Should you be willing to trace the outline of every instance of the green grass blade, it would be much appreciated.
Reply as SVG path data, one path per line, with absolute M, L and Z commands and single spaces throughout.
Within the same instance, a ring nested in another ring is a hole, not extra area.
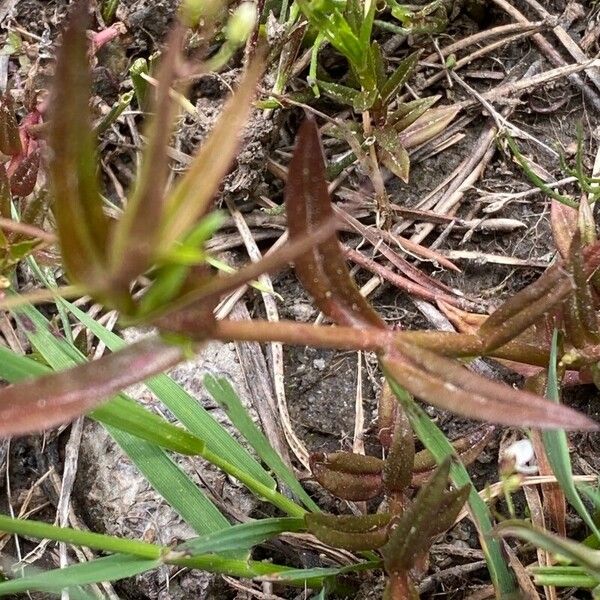
M 49 539 L 107 552 L 122 553 L 142 558 L 155 560 L 160 558 L 165 551 L 165 549 L 153 544 L 85 531 L 64 527 L 60 527 L 37 521 L 12 518 L 5 515 L 0 515 L 0 531 L 24 536 L 28 536 L 40 539 Z
M 284 517 L 264 519 L 234 526 L 228 529 L 189 540 L 177 546 L 174 551 L 183 551 L 193 555 L 211 553 L 221 553 L 233 550 L 244 550 L 249 549 L 281 533 L 302 531 L 306 529 L 305 523 L 303 518 Z
M 567 436 L 565 430 L 544 430 L 541 435 L 549 463 L 556 478 L 567 499 L 596 537 L 600 540 L 600 533 L 594 521 L 586 507 L 574 483 Z M 546 397 L 556 403 L 560 403 L 560 389 L 557 372 L 557 355 L 558 333 L 556 329 L 553 334 L 546 392 Z
M 232 464 L 245 471 L 255 479 L 264 485 L 275 489 L 276 483 L 260 464 L 249 454 L 247 450 L 232 437 L 199 403 L 194 397 L 189 394 L 178 384 L 166 375 L 159 375 L 145 382 L 147 386 L 158 398 L 179 420 L 190 432 L 203 440 L 210 451 L 225 458 Z M 125 347 L 126 343 L 119 336 L 108 330 L 71 303 L 62 300 L 58 302 L 63 305 L 87 328 L 112 351 Z
M 136 437 L 111 426 L 106 426 L 110 434 L 156 490 L 191 527 L 200 535 L 223 529 L 230 526 L 227 520 L 186 473 L 171 460 L 164 450 L 154 444 Z M 19 309 L 19 314 L 27 320 L 24 328 L 33 346 L 55 370 L 66 369 L 86 359 L 77 349 L 71 346 L 63 339 L 57 337 L 51 333 L 49 322 L 34 307 L 24 306 Z
M 450 470 L 450 477 L 457 488 L 467 485 L 471 486 L 468 501 L 472 517 L 479 533 L 479 537 L 491 577 L 497 592 L 505 599 L 516 592 L 515 583 L 507 564 L 502 554 L 499 542 L 492 537 L 492 520 L 488 507 L 478 494 L 465 467 L 458 461 L 453 461 Z M 387 378 L 390 386 L 405 411 L 416 434 L 424 445 L 431 453 L 439 465 L 449 456 L 456 456 L 454 448 L 444 434 L 415 402 L 411 396 L 390 377 Z
M 227 380 L 223 378 L 216 378 L 211 375 L 206 375 L 204 379 L 204 385 L 214 399 L 225 411 L 233 424 L 253 448 L 264 463 L 268 465 L 280 480 L 284 482 L 309 510 L 315 512 L 321 510 L 305 491 L 296 478 L 270 444 L 265 436 L 251 419 L 235 391 Z
M 125 555 L 114 555 L 71 566 L 46 572 L 29 575 L 22 578 L 0 583 L 0 596 L 4 596 L 29 591 L 37 591 L 55 593 L 59 594 L 63 589 L 70 587 L 117 580 L 134 576 L 138 574 L 155 568 L 162 563 L 157 560 L 142 559 Z

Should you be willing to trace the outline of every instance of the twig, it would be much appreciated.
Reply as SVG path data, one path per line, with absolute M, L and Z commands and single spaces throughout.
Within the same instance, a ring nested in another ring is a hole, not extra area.
M 585 82 L 577 72 L 579 70 L 591 68 L 598 65 L 587 64 L 580 69 L 575 70 L 568 73 L 569 81 L 581 90 L 596 111 L 600 111 L 600 98 Z M 536 33 L 531 37 L 551 63 L 558 67 L 564 67 L 567 63 L 558 52 L 546 39 L 541 33 Z M 509 2 L 506 0 L 492 0 L 494 3 L 508 14 L 516 21 L 524 24 L 529 23 L 528 19 Z
M 277 408 L 286 439 L 295 456 L 305 468 L 309 470 L 309 454 L 304 444 L 296 435 L 293 429 L 287 406 L 285 390 L 283 367 L 283 345 L 277 341 L 269 344 L 271 354 L 273 382 L 277 404 Z M 245 245 L 250 258 L 252 262 L 260 262 L 262 256 L 243 217 L 231 201 L 227 199 L 227 205 Z M 279 316 L 275 299 L 271 293 L 260 291 L 269 322 L 279 322 Z M 272 283 L 269 274 L 264 274 L 259 277 L 260 284 L 272 290 Z

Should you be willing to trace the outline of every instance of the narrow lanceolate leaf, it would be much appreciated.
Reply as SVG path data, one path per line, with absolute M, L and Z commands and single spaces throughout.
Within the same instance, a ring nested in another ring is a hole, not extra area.
M 577 348 L 583 347 L 587 344 L 598 344 L 600 340 L 600 335 L 595 305 L 584 264 L 581 232 L 577 230 L 573 236 L 570 251 L 570 260 L 568 266 L 575 288 L 564 305 L 565 328 L 570 342 Z
M 342 104 L 350 106 L 354 106 L 356 99 L 360 92 L 357 90 L 343 85 L 331 82 L 327 82 L 319 80 L 318 83 L 319 88 L 325 95 Z
M 556 247 L 563 259 L 568 259 L 572 238 L 577 228 L 578 213 L 576 209 L 563 203 L 553 199 L 551 202 L 551 208 L 550 212 L 553 240 Z
M 6 169 L 4 165 L 0 165 L 0 217 L 10 219 L 11 217 L 11 202 L 12 196 L 11 196 L 9 180 L 7 174 Z
M 148 142 L 143 155 L 141 167 L 134 189 L 128 200 L 123 215 L 115 228 L 111 250 L 112 280 L 121 287 L 127 289 L 131 281 L 148 269 L 155 258 L 156 248 L 165 201 L 165 190 L 169 170 L 168 143 L 172 130 L 176 112 L 171 97 L 171 90 L 174 85 L 178 63 L 181 59 L 181 49 L 184 32 L 183 25 L 178 25 L 171 31 L 164 56 L 159 71 L 154 115 L 147 131 Z
M 418 62 L 421 51 L 416 51 L 403 60 L 388 80 L 381 91 L 381 94 L 383 103 L 387 103 L 404 85 L 413 72 Z
M 388 493 L 400 492 L 406 489 L 411 483 L 413 471 L 415 455 L 415 447 L 413 433 L 408 418 L 400 406 L 396 413 L 396 415 L 391 447 L 384 463 L 383 478 L 384 487 Z
M 536 528 L 524 521 L 511 520 L 500 524 L 496 528 L 497 535 L 504 537 L 516 537 L 555 554 L 563 556 L 584 568 L 588 573 L 600 581 L 600 551 L 591 549 L 583 544 L 563 538 L 551 533 Z
M 408 127 L 399 133 L 400 142 L 405 148 L 409 149 L 419 145 L 435 137 L 446 129 L 460 111 L 460 106 L 445 106 L 443 107 L 433 108 L 428 110 Z
M 476 460 L 481 453 L 492 438 L 496 428 L 492 425 L 483 425 L 471 431 L 466 435 L 458 439 L 451 442 L 457 457 L 463 465 L 467 466 Z M 437 464 L 434 456 L 429 450 L 425 449 L 415 454 L 412 478 L 412 485 L 415 486 L 421 485 L 430 478 Z
M 568 440 L 564 428 L 554 431 L 542 431 L 542 438 L 547 457 L 553 472 L 567 499 L 596 537 L 600 540 L 600 531 L 584 503 L 574 483 Z M 560 406 L 560 384 L 557 371 L 557 354 L 558 332 L 556 329 L 553 334 L 551 357 L 548 372 L 546 395 L 550 401 Z
M 168 249 L 172 243 L 179 239 L 207 213 L 210 207 L 210 203 L 217 191 L 221 181 L 228 171 L 241 139 L 240 134 L 249 115 L 252 101 L 263 67 L 261 59 L 256 59 L 249 67 L 233 97 L 227 102 L 215 127 L 190 166 L 187 172 L 169 196 L 167 202 L 168 217 L 163 227 L 160 250 Z
M 391 573 L 408 572 L 430 545 L 432 536 L 437 534 L 448 522 L 455 518 L 465 501 L 468 494 L 468 486 L 452 492 L 445 491 L 447 485 L 450 467 L 450 461 L 446 460 L 436 471 L 429 482 L 419 492 L 411 505 L 405 512 L 398 523 L 392 529 L 389 540 L 382 550 L 386 572 Z
M 7 94 L 0 98 L 0 153 L 10 156 L 18 155 L 22 150 L 18 127 L 13 110 L 11 99 Z
M 297 275 L 307 290 L 311 293 L 320 309 L 338 323 L 348 325 L 367 325 L 385 328 L 384 323 L 362 296 L 351 278 L 346 264 L 343 259 L 337 238 L 333 236 L 326 241 L 314 246 L 311 250 L 296 260 L 295 266 Z M 290 240 L 301 239 L 317 227 L 325 223 L 333 218 L 333 211 L 327 190 L 322 152 L 316 123 L 307 117 L 298 134 L 296 148 L 289 168 L 285 194 Z
M 102 210 L 102 201 L 98 188 L 95 153 L 89 107 L 91 83 L 87 51 L 88 45 L 86 30 L 88 22 L 88 1 L 82 0 L 74 5 L 58 54 L 50 104 L 51 122 L 49 141 L 52 152 L 50 164 L 54 210 L 60 240 L 64 263 L 70 276 L 74 281 L 87 284 L 94 288 L 102 287 L 104 261 L 108 228 L 108 221 Z
M 410 158 L 406 149 L 400 141 L 398 133 L 393 129 L 376 129 L 374 134 L 379 146 L 379 155 L 384 165 L 397 176 L 405 182 L 408 182 L 410 166 Z
M 486 351 L 498 348 L 518 336 L 542 317 L 556 307 L 573 290 L 573 284 L 561 269 L 559 265 L 553 265 L 535 282 L 519 292 L 497 309 L 481 326 L 478 331 L 478 336 L 483 340 Z
M 391 515 L 383 513 L 359 516 L 346 516 L 330 515 L 319 513 L 308 513 L 305 517 L 307 529 L 321 541 L 335 548 L 341 548 L 352 551 L 371 550 L 381 547 L 386 543 L 388 536 L 388 526 L 391 520 Z
M 470 488 L 469 503 L 472 519 L 478 531 L 480 543 L 487 562 L 491 578 L 500 596 L 508 598 L 510 593 L 514 592 L 514 582 L 502 553 L 498 540 L 491 538 L 492 525 L 490 512 L 487 505 L 477 492 L 464 465 L 459 461 L 454 461 L 450 468 L 450 476 L 455 487 L 459 488 L 466 485 Z M 417 436 L 434 457 L 439 465 L 448 458 L 454 455 L 454 449 L 445 435 L 406 391 L 399 386 L 393 379 L 388 379 L 391 388 L 404 409 Z
M 582 414 L 563 405 L 556 405 L 532 393 L 515 389 L 507 385 L 488 380 L 468 370 L 459 363 L 416 346 L 401 343 L 398 347 L 401 355 L 393 351 L 382 358 L 384 371 L 413 395 L 433 405 L 473 419 L 513 426 L 528 426 L 547 429 L 554 428 L 593 430 L 599 429 L 598 424 Z
M 389 114 L 386 121 L 389 126 L 393 126 L 396 131 L 400 132 L 416 121 L 420 117 L 442 97 L 438 95 L 403 103 L 395 110 Z
M 317 453 L 310 456 L 310 466 L 312 474 L 319 484 L 336 496 L 346 500 L 359 501 L 372 499 L 380 495 L 383 489 L 382 473 L 383 469 L 383 461 L 375 457 L 343 452 L 337 452 L 330 454 Z
M 40 162 L 40 151 L 37 149 L 31 153 L 24 157 L 10 177 L 10 188 L 13 195 L 23 197 L 27 196 L 33 192 L 37 180 Z
M 90 410 L 124 388 L 173 366 L 183 359 L 183 351 L 178 347 L 169 345 L 156 338 L 149 338 L 118 352 L 59 373 L 45 376 L 0 389 L 0 436 L 5 437 L 40 431 L 69 421 Z

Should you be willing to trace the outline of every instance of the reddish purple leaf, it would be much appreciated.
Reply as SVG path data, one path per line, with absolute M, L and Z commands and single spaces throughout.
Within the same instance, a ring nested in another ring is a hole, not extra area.
M 12 194 L 16 196 L 25 197 L 32 193 L 35 187 L 39 170 L 40 160 L 40 150 L 36 149 L 21 160 L 12 174 L 10 178 L 10 187 Z
M 296 273 L 304 286 L 314 298 L 318 307 L 333 320 L 341 324 L 362 326 L 366 325 L 384 328 L 385 324 L 361 295 L 357 287 L 351 278 L 336 236 L 332 237 L 316 246 L 295 261 Z M 297 137 L 296 149 L 289 167 L 285 193 L 288 223 L 291 240 L 302 239 L 316 227 L 334 218 L 334 214 L 327 189 L 323 156 L 316 124 L 313 119 L 307 118 L 302 125 Z
M 40 377 L 0 389 L 0 437 L 6 437 L 41 431 L 68 422 L 99 405 L 124 388 L 172 367 L 185 358 L 185 354 L 181 347 L 167 344 L 156 336 L 142 341 L 100 359 L 61 372 Z

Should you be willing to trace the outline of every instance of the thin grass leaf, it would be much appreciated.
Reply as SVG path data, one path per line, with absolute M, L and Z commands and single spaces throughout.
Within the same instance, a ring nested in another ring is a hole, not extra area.
M 521 168 L 528 179 L 546 195 L 554 200 L 573 208 L 578 208 L 578 202 L 569 196 L 564 195 L 557 192 L 547 185 L 533 170 L 527 160 L 522 154 L 518 146 L 512 137 L 505 132 L 504 134 L 507 144 L 517 163 Z
M 115 581 L 136 575 L 155 568 L 162 563 L 158 560 L 152 560 L 118 554 L 67 567 L 63 569 L 57 569 L 45 572 L 28 575 L 22 578 L 0 583 L 0 597 L 30 591 L 49 592 L 59 594 L 64 589 L 68 589 L 72 587 L 108 581 Z
M 492 520 L 490 512 L 486 504 L 478 494 L 464 466 L 459 462 L 454 461 L 450 467 L 450 477 L 454 485 L 458 488 L 468 485 L 470 490 L 468 500 L 471 516 L 477 529 L 481 546 L 485 556 L 492 581 L 498 593 L 507 597 L 516 591 L 515 583 L 501 550 L 500 544 L 492 536 Z M 388 377 L 388 383 L 408 416 L 411 426 L 420 440 L 440 464 L 449 457 L 454 456 L 454 449 L 450 442 L 443 433 L 414 401 L 410 395 L 395 382 L 393 378 Z
M 167 375 L 161 374 L 148 380 L 144 383 L 157 397 L 180 421 L 191 433 L 202 439 L 209 450 L 223 457 L 265 485 L 275 490 L 276 485 L 275 481 L 241 444 L 226 431 L 198 401 Z M 119 350 L 127 345 L 117 334 L 108 330 L 72 303 L 60 300 L 63 305 L 88 329 L 111 350 Z M 285 481 L 298 492 L 297 488 L 303 491 L 293 474 L 289 473 L 289 481 Z M 279 476 L 283 476 L 264 457 L 260 456 Z M 291 481 L 295 481 L 295 489 Z
M 18 535 L 64 542 L 71 544 L 107 552 L 128 554 L 140 558 L 157 560 L 170 549 L 145 542 L 133 540 L 64 527 L 60 527 L 37 521 L 13 518 L 0 514 L 0 531 Z
M 584 503 L 574 483 L 567 436 L 563 429 L 548 431 L 542 431 L 542 438 L 548 461 L 557 480 L 567 499 L 596 537 L 600 540 L 600 532 Z M 560 385 L 557 372 L 557 358 L 558 332 L 555 328 L 552 340 L 551 353 L 546 390 L 546 397 L 555 404 L 560 404 Z
M 303 518 L 283 517 L 262 519 L 234 526 L 224 530 L 189 540 L 177 546 L 172 552 L 184 552 L 191 555 L 197 555 L 211 553 L 225 553 L 233 550 L 237 551 L 248 550 L 265 541 L 282 533 L 298 532 L 306 529 L 305 523 Z
M 292 492 L 301 500 L 305 507 L 311 511 L 318 511 L 319 507 L 304 490 L 296 478 L 270 444 L 265 436 L 252 420 L 235 391 L 227 380 L 223 378 L 216 378 L 211 375 L 206 375 L 203 382 L 207 390 L 218 404 L 224 409 L 234 426 L 244 437 L 264 463 L 271 468 L 274 474 L 289 487 Z
M 102 201 L 98 188 L 95 153 L 89 106 L 91 79 L 87 52 L 88 46 L 86 31 L 88 20 L 88 0 L 81 0 L 74 5 L 59 49 L 50 104 L 50 126 L 49 142 L 52 152 L 50 167 L 55 214 L 65 267 L 74 281 L 88 284 L 93 288 L 102 288 L 104 284 L 104 274 L 105 254 L 107 246 L 108 221 L 103 212 Z
M 546 531 L 536 528 L 524 521 L 511 520 L 503 522 L 496 527 L 496 534 L 503 537 L 517 537 L 555 554 L 563 556 L 584 568 L 586 572 L 600 581 L 600 551 L 591 549 L 580 543 L 566 539 Z
M 107 426 L 107 430 L 127 455 L 147 479 L 151 485 L 198 534 L 205 534 L 231 526 L 228 521 L 183 470 L 175 464 L 162 448 L 113 427 Z M 25 329 L 34 348 L 39 352 L 52 368 L 57 370 L 66 369 L 85 360 L 84 356 L 64 339 L 57 337 L 51 333 L 49 323 L 35 308 L 26 306 L 21 309 L 30 322 L 30 330 Z M 0 369 L 5 365 L 0 362 Z

